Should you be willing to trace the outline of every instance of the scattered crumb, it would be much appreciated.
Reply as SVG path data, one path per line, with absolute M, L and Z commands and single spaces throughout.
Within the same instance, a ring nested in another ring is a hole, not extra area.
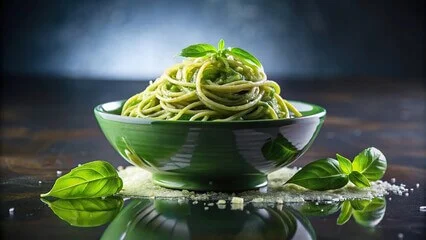
M 217 203 L 218 205 L 222 205 L 226 204 L 226 201 L 222 199 L 218 200 Z
M 14 215 L 15 208 L 9 208 L 9 214 L 10 216 Z
M 217 205 L 226 205 L 225 199 L 232 199 L 231 204 L 234 201 L 243 203 L 246 202 L 261 203 L 259 202 L 270 203 L 277 203 L 278 201 L 287 202 L 302 202 L 306 201 L 325 202 L 332 202 L 343 201 L 349 199 L 371 199 L 375 197 L 379 197 L 393 193 L 401 196 L 409 191 L 404 184 L 396 185 L 389 182 L 379 180 L 371 183 L 371 187 L 361 189 L 357 188 L 352 184 L 349 184 L 345 187 L 337 190 L 319 191 L 308 190 L 295 185 L 282 185 L 300 169 L 298 168 L 283 168 L 268 175 L 268 186 L 260 189 L 236 193 L 208 192 L 197 192 L 185 190 L 177 190 L 169 189 L 153 184 L 151 177 L 151 173 L 138 167 L 130 166 L 118 172 L 123 181 L 123 188 L 119 195 L 130 197 L 155 198 L 185 198 L 192 201 L 195 205 L 199 201 L 217 201 Z M 224 204 L 219 204 L 220 199 L 224 201 Z M 415 186 L 419 188 L 419 182 Z
M 231 199 L 231 203 L 234 204 L 244 204 L 244 199 L 239 197 L 234 197 Z
M 210 206 L 214 206 L 214 203 L 209 203 L 206 205 Z
M 422 212 L 426 212 L 426 206 L 420 206 L 419 210 Z
M 204 210 L 208 210 L 210 208 L 206 206 L 205 208 L 204 206 Z

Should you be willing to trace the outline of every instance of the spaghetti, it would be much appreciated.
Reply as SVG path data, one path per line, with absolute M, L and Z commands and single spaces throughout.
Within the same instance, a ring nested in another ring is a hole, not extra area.
M 275 82 L 267 79 L 262 67 L 245 58 L 226 50 L 218 54 L 213 53 L 198 57 L 190 57 L 166 70 L 163 75 L 150 84 L 144 91 L 133 96 L 126 101 L 123 107 L 121 115 L 125 116 L 163 120 L 216 121 L 248 120 L 265 119 L 282 119 L 302 116 L 294 106 L 280 96 L 280 86 Z

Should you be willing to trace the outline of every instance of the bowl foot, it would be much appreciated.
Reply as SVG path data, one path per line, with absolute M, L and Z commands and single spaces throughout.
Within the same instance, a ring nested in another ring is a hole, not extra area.
M 262 174 L 254 174 L 238 176 L 216 178 L 212 177 L 201 176 L 187 175 L 172 173 L 153 173 L 152 178 L 154 183 L 163 187 L 174 189 L 184 190 L 203 191 L 221 191 L 225 192 L 236 191 L 240 191 L 256 189 L 267 185 L 267 176 Z

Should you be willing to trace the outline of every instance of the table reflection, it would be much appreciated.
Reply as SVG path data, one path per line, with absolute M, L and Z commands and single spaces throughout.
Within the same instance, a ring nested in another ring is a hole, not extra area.
M 309 221 L 302 215 L 293 209 L 284 205 L 270 206 L 262 206 L 231 204 L 218 205 L 213 203 L 199 202 L 182 202 L 174 200 L 134 200 L 125 207 L 110 224 L 104 233 L 101 239 L 230 239 L 315 239 L 315 233 Z
M 371 200 L 354 199 L 341 202 L 309 202 L 288 205 L 284 204 L 261 203 L 233 204 L 225 200 L 223 205 L 216 201 L 190 201 L 183 199 L 130 199 L 123 209 L 123 199 L 119 197 L 110 197 L 106 198 L 62 200 L 50 200 L 42 199 L 59 218 L 76 227 L 95 227 L 109 223 L 101 239 L 203 239 L 316 239 L 315 231 L 308 218 L 315 217 L 336 216 L 336 225 L 343 225 L 352 219 L 361 227 L 374 228 L 382 221 L 386 210 L 386 202 L 384 198 L 375 198 Z

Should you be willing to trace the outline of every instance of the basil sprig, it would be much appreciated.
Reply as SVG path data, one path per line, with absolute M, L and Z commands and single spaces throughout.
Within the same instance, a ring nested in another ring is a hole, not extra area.
M 356 156 L 353 162 L 346 158 L 336 153 L 337 160 L 331 158 L 321 159 L 310 163 L 305 166 L 286 182 L 286 184 L 292 183 L 311 190 L 320 190 L 318 191 L 337 189 L 344 187 L 349 181 L 359 188 L 370 187 L 370 181 L 376 181 L 383 177 L 387 167 L 386 159 L 382 152 L 374 147 L 371 147 L 364 150 Z
M 114 167 L 106 161 L 94 161 L 82 165 L 73 169 L 67 174 L 57 179 L 51 190 L 47 193 L 41 195 L 41 197 L 54 197 L 64 199 L 95 198 L 110 196 L 119 192 L 123 188 L 123 183 Z
M 244 49 L 231 47 L 225 48 L 225 42 L 221 38 L 216 49 L 212 44 L 203 43 L 191 45 L 181 50 L 179 55 L 185 57 L 200 57 L 208 55 L 215 55 L 219 57 L 225 56 L 225 57 L 230 55 L 240 59 L 247 63 L 261 68 L 262 66 L 259 60 L 253 55 Z

